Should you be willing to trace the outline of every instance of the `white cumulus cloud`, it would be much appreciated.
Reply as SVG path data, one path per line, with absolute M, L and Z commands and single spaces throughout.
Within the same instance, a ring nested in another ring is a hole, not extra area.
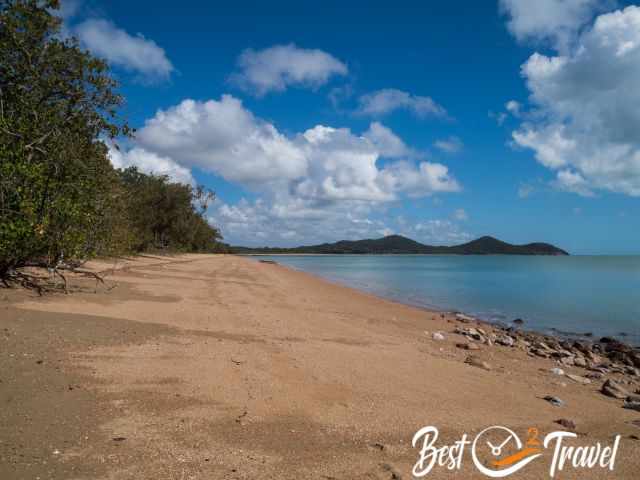
M 441 139 L 434 142 L 434 146 L 443 152 L 451 154 L 458 153 L 465 147 L 461 139 L 455 136 L 451 136 L 445 139 Z
M 640 91 L 637 87 L 640 83 L 640 7 L 631 6 L 624 9 L 598 16 L 592 25 L 579 34 L 571 51 L 554 55 L 533 54 L 521 68 L 529 90 L 533 111 L 513 134 L 515 144 L 534 150 L 536 159 L 557 174 L 555 186 L 584 195 L 591 195 L 594 190 L 601 189 L 640 197 Z
M 105 59 L 112 64 L 140 74 L 147 80 L 166 80 L 174 69 L 164 50 L 152 40 L 145 38 L 141 33 L 133 36 L 116 26 L 110 21 L 103 19 L 88 19 L 72 27 L 69 32 L 78 37 L 82 45 L 96 55 Z
M 362 115 L 368 115 L 376 117 L 385 115 L 399 109 L 403 109 L 411 111 L 417 116 L 422 118 L 427 116 L 446 117 L 447 113 L 444 107 L 435 102 L 431 97 L 413 95 L 407 92 L 396 89 L 382 89 L 363 95 L 359 99 L 359 106 L 356 112 Z
M 299 86 L 317 88 L 327 83 L 332 75 L 342 76 L 348 74 L 348 66 L 330 54 L 318 49 L 308 49 L 300 48 L 293 44 L 287 45 L 277 45 L 261 50 L 248 49 L 242 52 L 237 62 L 239 71 L 233 74 L 230 78 L 232 82 L 244 89 L 261 96 L 267 93 L 284 91 L 288 86 Z
M 521 116 L 521 110 L 522 106 L 519 102 L 514 100 L 509 100 L 505 105 L 506 110 L 515 117 L 517 117 Z
M 376 163 L 380 153 L 373 144 L 365 138 L 354 135 L 347 127 L 338 129 L 319 125 L 304 132 L 298 142 L 305 150 L 309 163 L 309 170 L 306 176 L 298 181 L 293 188 L 296 195 L 310 199 L 337 200 L 387 201 L 395 198 L 393 189 L 380 184 L 380 172 Z
M 411 156 L 415 154 L 404 142 L 401 138 L 396 135 L 393 131 L 379 122 L 372 122 L 368 130 L 362 135 L 367 139 L 376 147 L 380 155 L 391 158 L 396 157 L 404 157 Z
M 561 50 L 567 49 L 582 26 L 589 23 L 595 13 L 602 10 L 604 6 L 613 2 L 598 0 L 500 0 L 501 10 L 509 16 L 507 25 L 511 33 L 520 41 L 549 42 Z
M 557 174 L 555 184 L 559 189 L 579 194 L 579 195 L 588 197 L 594 195 L 589 185 L 589 183 L 580 173 L 567 169 L 565 170 L 560 170 Z
M 189 169 L 178 164 L 170 158 L 161 156 L 138 147 L 127 150 L 118 150 L 112 144 L 108 143 L 109 150 L 108 154 L 111 162 L 114 167 L 120 169 L 124 169 L 130 167 L 136 167 L 143 173 L 168 176 L 170 180 L 177 183 L 194 184 L 195 182 Z
M 202 102 L 188 99 L 169 109 L 158 111 L 137 133 L 137 143 L 147 150 L 172 159 L 189 168 L 195 167 L 215 173 L 230 181 L 258 190 L 283 189 L 299 197 L 318 200 L 391 201 L 403 192 L 416 197 L 435 193 L 456 191 L 461 188 L 443 164 L 424 162 L 417 163 L 403 159 L 380 166 L 380 157 L 397 158 L 413 153 L 396 134 L 376 121 L 361 135 L 355 134 L 349 129 L 318 125 L 304 132 L 290 136 L 280 133 L 274 125 L 256 117 L 234 97 L 225 94 L 221 99 Z
M 307 160 L 302 149 L 281 133 L 271 124 L 255 117 L 238 99 L 224 94 L 220 100 L 198 101 L 188 99 L 169 109 L 158 111 L 154 117 L 146 121 L 144 126 L 137 134 L 137 142 L 147 149 L 175 159 L 187 167 L 197 167 L 217 174 L 230 181 L 248 184 L 255 184 L 272 181 L 298 178 L 306 174 Z
M 417 166 L 413 162 L 405 161 L 398 161 L 385 167 L 381 172 L 381 180 L 387 190 L 404 192 L 409 196 L 414 198 L 426 196 L 441 192 L 457 192 L 461 190 L 461 186 L 450 174 L 448 168 L 444 165 L 439 163 L 425 162 L 420 162 Z
M 465 221 L 469 219 L 467 212 L 463 209 L 456 209 L 453 214 L 453 216 L 456 220 L 461 221 Z
M 412 226 L 409 234 L 414 238 L 424 243 L 437 245 L 448 244 L 446 245 L 457 244 L 469 241 L 472 235 L 461 229 L 459 225 L 451 221 L 447 220 L 434 219 L 421 221 Z

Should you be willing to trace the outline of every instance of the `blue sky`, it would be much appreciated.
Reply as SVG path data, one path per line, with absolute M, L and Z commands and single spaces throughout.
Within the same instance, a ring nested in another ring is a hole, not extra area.
M 640 94 L 634 86 L 640 83 L 640 8 L 620 2 L 588 0 L 510 0 L 455 3 L 437 2 L 323 2 L 322 8 L 303 2 L 122 2 L 64 1 L 65 31 L 80 38 L 82 45 L 111 62 L 128 102 L 123 112 L 139 133 L 134 140 L 120 142 L 120 151 L 111 150 L 115 166 L 138 165 L 142 170 L 168 174 L 179 181 L 202 183 L 215 190 L 219 198 L 207 214 L 230 243 L 252 245 L 296 245 L 350 238 L 377 237 L 394 232 L 431 244 L 452 244 L 489 234 L 511 242 L 548 241 L 576 253 L 640 253 Z

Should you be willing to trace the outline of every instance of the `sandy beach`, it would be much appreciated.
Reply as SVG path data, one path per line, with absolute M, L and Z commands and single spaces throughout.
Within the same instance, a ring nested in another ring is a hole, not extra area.
M 453 444 L 465 433 L 472 438 L 487 426 L 503 425 L 517 432 L 524 441 L 531 426 L 543 435 L 562 428 L 554 421 L 567 418 L 576 423 L 576 445 L 612 444 L 616 435 L 621 437 L 614 470 L 566 468 L 560 479 L 637 479 L 640 454 L 639 412 L 622 408 L 622 401 L 600 394 L 601 380 L 585 385 L 549 371 L 558 366 L 555 360 L 531 357 L 524 350 L 496 345 L 469 352 L 455 346 L 465 338 L 452 332 L 459 324 L 454 315 L 431 312 L 388 301 L 274 264 L 236 256 L 187 255 L 170 257 L 144 256 L 116 263 L 104 286 L 88 279 L 72 278 L 73 292 L 39 297 L 32 291 L 0 290 L 0 479 L 35 479 L 387 479 L 410 478 L 419 453 L 411 444 L 412 437 L 422 426 L 433 425 L 440 431 L 439 445 Z M 466 453 L 459 471 L 437 466 L 426 478 L 484 478 Z M 550 451 L 509 478 L 549 478 Z M 464 362 L 470 352 L 490 366 L 490 371 Z M 114 262 L 94 262 L 89 266 L 97 272 L 113 268 Z M 561 398 L 565 406 L 556 407 L 543 399 L 550 395 Z M 584 374 L 584 370 L 562 366 L 566 373 Z M 433 332 L 442 332 L 444 340 L 433 339 Z M 627 386 L 633 391 L 640 386 L 638 381 Z

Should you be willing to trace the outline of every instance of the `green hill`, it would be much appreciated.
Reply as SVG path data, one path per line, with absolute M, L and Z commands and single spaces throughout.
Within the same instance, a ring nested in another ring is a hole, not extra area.
M 353 241 L 344 240 L 333 243 L 287 248 L 271 247 L 253 248 L 236 246 L 231 248 L 232 253 L 245 254 L 276 254 L 280 253 L 297 254 L 459 254 L 463 255 L 502 254 L 529 255 L 569 255 L 566 251 L 546 243 L 532 243 L 524 245 L 515 245 L 504 242 L 489 236 L 485 236 L 464 244 L 452 246 L 435 246 L 425 245 L 411 239 L 398 235 L 392 235 L 377 239 L 368 239 Z

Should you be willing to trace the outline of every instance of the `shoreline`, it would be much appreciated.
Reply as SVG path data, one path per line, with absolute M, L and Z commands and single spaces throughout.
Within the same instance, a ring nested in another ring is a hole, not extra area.
M 545 330 L 529 329 L 524 325 L 524 320 L 517 318 L 510 322 L 492 321 L 464 311 L 440 308 L 436 306 L 427 306 L 412 303 L 404 299 L 381 295 L 348 284 L 339 280 L 330 278 L 289 265 L 274 262 L 273 264 L 290 270 L 294 272 L 301 273 L 342 288 L 353 290 L 360 293 L 400 304 L 412 308 L 417 308 L 428 314 L 437 314 L 454 317 L 463 323 L 470 323 L 502 331 L 514 336 L 514 344 L 516 338 L 555 343 L 557 347 L 549 349 L 548 356 L 532 353 L 544 358 L 548 358 L 561 352 L 584 353 L 586 347 L 592 349 L 603 344 L 611 344 L 613 340 L 620 344 L 619 348 L 626 352 L 627 347 L 638 352 L 638 362 L 629 361 L 629 366 L 639 369 L 633 376 L 640 376 L 640 345 L 623 340 L 626 335 L 603 336 L 599 336 L 589 332 L 583 333 L 563 331 L 553 328 L 549 328 Z M 580 349 L 573 346 L 559 347 L 563 342 L 580 342 Z M 487 338 L 477 339 L 486 344 Z M 507 340 L 506 346 L 511 346 L 511 342 Z
M 523 434 L 533 425 L 543 434 L 562 428 L 554 422 L 561 418 L 573 420 L 582 443 L 609 443 L 613 435 L 622 435 L 614 478 L 635 478 L 640 451 L 638 412 L 622 408 L 623 402 L 600 393 L 604 380 L 613 379 L 629 390 L 640 389 L 640 379 L 613 368 L 584 384 L 577 380 L 598 372 L 560 362 L 564 358 L 529 356 L 526 338 L 456 315 L 415 308 L 333 283 L 308 273 L 235 256 L 185 255 L 165 258 L 136 258 L 125 262 L 107 278 L 107 288 L 97 289 L 94 282 L 73 278 L 74 293 L 39 298 L 26 291 L 0 291 L 6 356 L 0 356 L 0 399 L 7 407 L 0 415 L 0 476 L 11 478 L 176 478 L 319 478 L 360 479 L 409 477 L 418 452 L 410 444 L 413 434 L 424 425 L 436 425 L 443 434 L 443 442 L 478 432 L 490 425 L 505 425 Z M 515 478 L 543 479 L 549 466 L 539 462 Z M 479 478 L 468 460 L 460 474 L 464 478 Z M 578 471 L 579 478 L 602 479 L 602 471 Z M 97 271 L 113 268 L 109 262 L 94 262 L 89 266 Z M 559 408 L 543 399 L 551 395 L 563 400 Z M 514 336 L 514 346 L 503 345 L 506 336 Z M 430 478 L 450 478 L 444 469 Z M 41 435 L 43 425 L 48 425 L 49 434 Z M 563 376 L 550 371 L 562 367 Z
M 337 278 L 333 278 L 275 261 L 273 263 L 296 272 L 301 272 L 323 281 L 371 295 L 411 307 L 421 309 L 428 312 L 444 313 L 450 315 L 463 314 L 489 326 L 505 329 L 514 327 L 525 333 L 556 338 L 560 341 L 565 340 L 573 340 L 595 342 L 597 338 L 611 337 L 635 347 L 640 347 L 640 334 L 631 334 L 624 332 L 620 332 L 613 334 L 562 330 L 555 327 L 528 328 L 525 321 L 524 326 L 515 324 L 513 320 L 522 320 L 518 317 L 511 321 L 503 321 L 495 319 L 487 318 L 474 312 L 428 304 L 422 304 L 418 302 L 413 302 L 401 296 L 387 295 L 371 291 L 364 287 L 352 285 L 345 281 Z M 282 256 L 360 256 L 364 254 L 233 254 L 241 257 Z M 402 256 L 433 256 L 430 254 L 398 254 Z M 256 259 L 257 261 L 267 263 L 268 261 Z M 455 254 L 444 254 L 450 256 Z M 636 339 L 634 342 L 629 339 Z

